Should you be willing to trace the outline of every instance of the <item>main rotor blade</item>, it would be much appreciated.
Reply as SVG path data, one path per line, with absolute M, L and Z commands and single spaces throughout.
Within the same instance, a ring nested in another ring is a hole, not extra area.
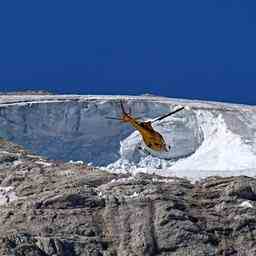
M 103 117 L 106 119 L 117 120 L 122 121 L 122 119 L 121 118 L 113 117 Z M 133 118 L 139 120 L 143 118 L 144 117 L 135 117 Z
M 105 119 L 117 120 L 121 121 L 122 119 L 115 117 L 105 117 Z
M 152 121 L 153 124 L 154 122 L 159 121 L 163 119 L 176 113 L 184 109 L 186 107 L 182 107 L 173 111 L 158 118 Z

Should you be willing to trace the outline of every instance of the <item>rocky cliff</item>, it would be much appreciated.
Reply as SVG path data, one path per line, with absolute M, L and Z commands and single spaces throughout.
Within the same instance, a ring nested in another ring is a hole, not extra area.
M 0 255 L 5 256 L 108 256 L 141 256 L 145 255 L 178 256 L 189 256 L 230 255 L 251 256 L 256 255 L 256 179 L 244 176 L 236 177 L 211 177 L 200 181 L 193 184 L 187 180 L 179 178 L 166 178 L 155 175 L 139 174 L 132 176 L 125 174 L 114 174 L 77 163 L 66 163 L 58 161 L 48 161 L 25 150 L 14 144 L 0 140 Z

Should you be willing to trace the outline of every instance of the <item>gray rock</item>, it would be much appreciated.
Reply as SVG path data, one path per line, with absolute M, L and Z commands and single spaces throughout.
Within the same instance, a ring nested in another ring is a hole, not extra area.
M 4 157 L 2 150 L 11 154 L 19 154 L 19 162 L 9 161 L 10 165 L 1 171 L 1 188 L 12 187 L 17 196 L 0 206 L 0 255 L 7 256 L 134 256 L 151 256 L 155 255 L 166 256 L 187 256 L 230 255 L 251 256 L 256 255 L 256 246 L 255 242 L 256 232 L 256 179 L 242 176 L 225 178 L 215 177 L 208 178 L 194 184 L 185 179 L 177 178 L 163 178 L 156 175 L 138 174 L 134 177 L 127 175 L 113 174 L 84 165 L 69 164 L 46 160 L 34 155 L 8 142 L 2 141 L 0 145 L 0 159 Z

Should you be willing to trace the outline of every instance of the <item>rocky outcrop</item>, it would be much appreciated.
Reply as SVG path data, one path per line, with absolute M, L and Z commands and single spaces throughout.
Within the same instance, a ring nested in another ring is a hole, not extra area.
M 113 174 L 78 163 L 67 163 L 55 161 L 49 161 L 34 155 L 15 145 L 2 140 L 0 140 L 0 255 L 7 256 L 86 256 L 139 256 L 146 255 L 177 256 L 230 255 L 251 256 L 256 255 L 256 179 L 247 177 L 230 177 L 226 178 L 212 177 L 193 184 L 187 180 L 179 178 L 166 178 L 155 175 L 141 174 L 134 176 L 127 174 Z

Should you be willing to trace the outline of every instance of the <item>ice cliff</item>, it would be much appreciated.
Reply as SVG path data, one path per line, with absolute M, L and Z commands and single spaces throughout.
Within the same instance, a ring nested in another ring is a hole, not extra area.
M 230 176 L 235 175 L 245 175 L 254 176 L 256 168 L 256 107 L 251 106 L 228 104 L 213 102 L 205 102 L 173 99 L 161 97 L 141 96 L 104 96 L 52 95 L 24 95 L 20 96 L 10 95 L 8 96 L 0 96 L 0 136 L 21 145 L 35 153 L 45 156 L 51 159 L 61 159 L 66 161 L 79 160 L 116 172 L 147 172 L 170 176 L 176 175 L 193 179 L 214 175 Z M 120 99 L 125 99 L 127 108 L 132 108 L 132 113 L 145 119 L 150 119 L 171 111 L 179 105 L 186 106 L 186 109 L 158 123 L 154 126 L 164 137 L 171 147 L 168 161 L 144 154 L 138 150 L 138 146 L 141 142 L 141 136 L 127 124 L 122 124 L 117 121 L 104 119 L 108 116 L 120 116 L 120 110 L 119 103 Z

